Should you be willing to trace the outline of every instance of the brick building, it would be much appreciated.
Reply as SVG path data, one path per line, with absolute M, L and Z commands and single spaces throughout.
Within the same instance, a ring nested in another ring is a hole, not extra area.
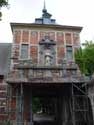
M 60 25 L 56 23 L 55 19 L 51 19 L 52 15 L 48 13 L 44 5 L 43 11 L 42 18 L 36 18 L 34 23 L 29 24 L 23 23 L 11 23 L 11 27 L 13 35 L 13 39 L 11 55 L 11 59 L 10 72 L 7 77 L 6 81 L 8 84 L 7 98 L 8 114 L 8 122 L 12 125 L 32 125 L 30 124 L 39 125 L 46 124 L 46 125 L 50 124 L 51 125 L 55 124 L 64 125 L 84 125 L 82 124 L 89 125 L 93 125 L 92 120 L 92 113 L 90 103 L 87 94 L 87 90 L 86 86 L 81 87 L 85 82 L 80 74 L 74 61 L 74 53 L 80 46 L 80 33 L 83 27 L 74 26 L 70 26 Z
M 55 23 L 53 24 L 54 23 L 48 24 L 50 23 L 44 24 L 46 23 L 40 24 L 42 23 L 38 22 L 38 18 L 36 22 L 31 24 L 19 23 L 11 23 L 12 30 L 13 34 L 13 47 L 12 51 L 13 57 L 19 59 L 24 59 L 22 58 L 29 59 L 33 58 L 32 59 L 34 63 L 40 63 L 40 55 L 39 53 L 41 50 L 39 42 L 44 40 L 45 39 L 49 39 L 56 42 L 55 50 L 56 50 L 55 54 L 56 59 L 54 63 L 58 65 L 62 63 L 62 59 L 71 60 L 69 61 L 73 60 L 74 56 L 73 54 L 76 49 L 80 47 L 80 42 L 79 44 L 80 38 L 80 36 L 79 35 L 82 28 L 80 27 L 71 26 L 67 26 L 59 25 Z M 13 63 L 13 65 L 17 63 L 17 60 L 15 59 L 13 59 L 12 65 Z

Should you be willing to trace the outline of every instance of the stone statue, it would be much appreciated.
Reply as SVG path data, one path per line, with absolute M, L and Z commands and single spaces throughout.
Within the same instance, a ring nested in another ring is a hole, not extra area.
M 52 56 L 50 50 L 47 50 L 45 53 L 45 65 L 50 66 L 52 62 Z

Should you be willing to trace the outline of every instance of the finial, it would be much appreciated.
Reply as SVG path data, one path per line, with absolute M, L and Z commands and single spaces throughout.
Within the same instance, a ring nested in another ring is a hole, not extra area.
M 42 17 L 45 18 L 49 18 L 50 19 L 52 15 L 48 13 L 46 7 L 45 0 L 44 1 L 44 7 L 42 11 L 43 12 Z
M 45 0 L 44 1 L 44 5 L 43 12 L 47 12 L 46 7 L 46 5 Z
M 44 11 L 46 9 L 45 0 L 44 1 Z

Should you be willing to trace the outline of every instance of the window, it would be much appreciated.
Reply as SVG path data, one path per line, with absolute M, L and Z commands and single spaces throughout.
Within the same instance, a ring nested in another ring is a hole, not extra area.
M 66 56 L 67 60 L 72 60 L 73 59 L 73 55 L 72 46 L 66 46 Z
M 27 58 L 28 58 L 28 48 L 29 50 L 28 44 L 22 44 L 21 47 L 21 57 L 22 59 Z

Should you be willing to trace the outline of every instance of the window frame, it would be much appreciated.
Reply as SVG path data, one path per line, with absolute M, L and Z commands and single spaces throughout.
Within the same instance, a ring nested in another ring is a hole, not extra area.
M 29 44 L 22 43 L 20 47 L 20 59 L 28 59 L 29 57 Z M 24 56 L 24 54 L 22 54 L 22 51 L 26 50 L 26 48 L 22 50 L 22 46 L 27 46 L 27 52 L 23 52 L 28 54 Z
M 66 57 L 67 61 L 72 61 L 73 59 L 73 47 L 70 45 L 66 45 Z M 71 53 L 71 56 L 69 56 L 70 54 L 68 53 Z M 71 48 L 71 49 L 70 50 L 70 48 Z

